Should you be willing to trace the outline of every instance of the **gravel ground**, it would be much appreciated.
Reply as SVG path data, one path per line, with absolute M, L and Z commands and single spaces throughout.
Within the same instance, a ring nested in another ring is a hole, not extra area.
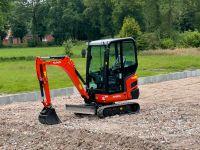
M 81 98 L 77 95 L 73 95 L 69 97 L 59 97 L 54 100 L 54 104 L 58 114 L 63 122 L 60 125 L 48 126 L 40 124 L 37 119 L 39 113 L 42 108 L 41 102 L 23 103 L 16 103 L 8 105 L 0 106 L 0 149 L 64 149 L 68 150 L 75 149 L 128 149 L 163 149 L 200 149 L 200 77 L 165 82 L 140 86 L 141 96 L 138 102 L 141 106 L 141 112 L 138 114 L 128 115 L 109 117 L 105 119 L 100 119 L 95 116 L 86 116 L 82 117 L 66 112 L 63 105 L 73 103 L 77 104 L 82 102 Z

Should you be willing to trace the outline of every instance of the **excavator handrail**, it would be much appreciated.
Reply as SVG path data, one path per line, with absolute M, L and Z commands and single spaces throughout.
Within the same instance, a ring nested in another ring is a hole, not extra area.
M 46 59 L 64 59 L 66 57 L 64 56 L 41 56 L 37 58 Z

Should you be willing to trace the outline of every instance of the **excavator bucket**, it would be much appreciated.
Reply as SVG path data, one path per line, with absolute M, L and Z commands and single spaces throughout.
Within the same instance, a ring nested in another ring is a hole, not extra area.
M 38 118 L 40 123 L 50 125 L 58 124 L 61 123 L 61 122 L 58 116 L 57 115 L 57 114 L 54 108 L 50 107 L 51 108 L 43 108 L 43 109 L 40 113 L 39 117 Z

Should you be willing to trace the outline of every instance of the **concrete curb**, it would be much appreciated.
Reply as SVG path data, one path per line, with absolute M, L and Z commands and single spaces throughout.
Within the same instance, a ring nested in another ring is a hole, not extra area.
M 10 104 L 14 102 L 23 102 L 32 101 L 36 101 L 40 99 L 41 99 L 41 95 L 40 92 L 30 92 L 26 93 L 22 93 L 16 94 L 5 96 L 0 96 L 0 105 L 6 104 Z M 61 89 L 51 90 L 51 95 L 53 99 L 53 97 L 62 96 L 68 96 L 74 93 L 74 88 L 63 88 L 65 89 Z
M 149 84 L 152 83 L 156 83 L 165 81 L 176 80 L 186 78 L 200 76 L 200 69 L 196 70 L 187 70 L 182 72 L 178 72 L 167 74 L 158 75 L 154 76 L 143 77 L 139 78 L 139 85 Z
M 187 70 L 182 72 L 178 72 L 167 74 L 158 75 L 154 76 L 144 77 L 139 78 L 139 85 L 149 84 L 151 83 L 155 83 L 172 80 L 176 80 L 186 78 L 200 76 L 200 69 L 196 70 Z M 41 99 L 40 92 L 30 92 L 26 93 L 22 93 L 5 96 L 0 96 L 0 105 L 9 104 L 13 103 L 14 102 L 19 102 L 36 101 L 40 99 Z M 51 90 L 51 94 L 52 98 L 54 97 L 61 96 L 65 96 L 73 94 L 78 92 L 75 87 L 69 87 L 71 88 L 67 88 L 61 89 Z

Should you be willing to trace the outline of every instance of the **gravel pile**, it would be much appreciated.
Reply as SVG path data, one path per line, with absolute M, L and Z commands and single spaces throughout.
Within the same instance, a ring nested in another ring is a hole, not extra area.
M 100 119 L 95 116 L 76 116 L 65 111 L 64 104 L 77 104 L 82 103 L 82 99 L 78 95 L 73 95 L 69 97 L 59 97 L 54 99 L 53 103 L 62 122 L 60 125 L 48 126 L 40 124 L 37 118 L 42 106 L 39 101 L 37 102 L 16 103 L 8 105 L 0 106 L 0 149 L 111 149 L 141 149 L 139 150 L 150 149 L 200 149 L 200 77 L 186 79 L 146 85 L 140 86 L 141 96 L 138 102 L 141 106 L 141 112 L 138 114 L 118 116 L 109 117 L 104 119 Z

